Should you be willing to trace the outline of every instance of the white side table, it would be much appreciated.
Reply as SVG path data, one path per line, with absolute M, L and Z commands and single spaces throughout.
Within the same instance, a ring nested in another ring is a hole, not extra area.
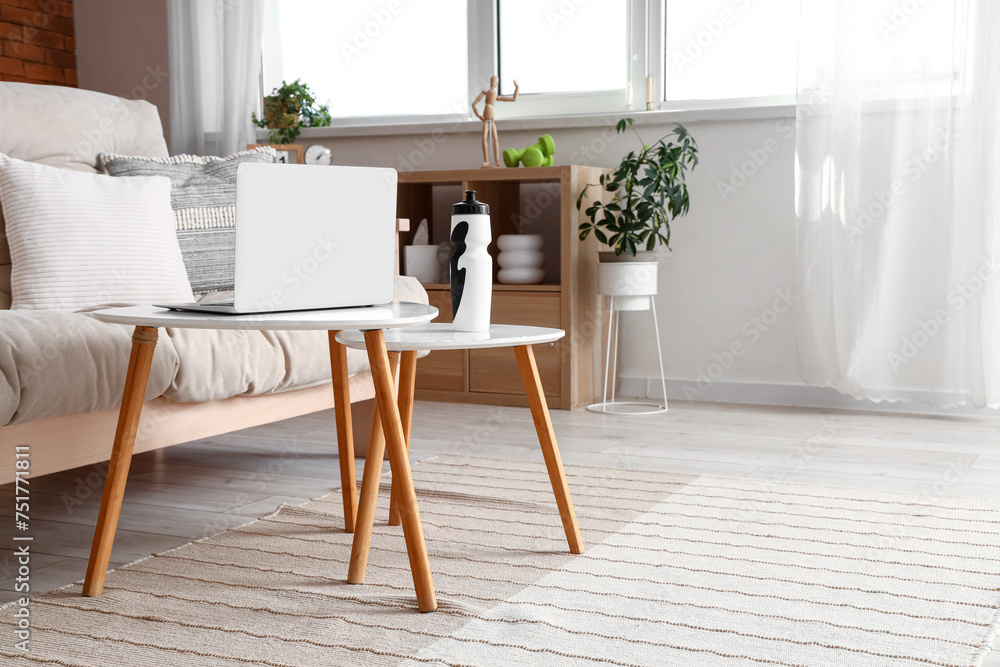
M 355 528 L 356 488 L 350 418 L 346 349 L 335 340 L 336 333 L 347 328 L 358 329 L 369 358 L 380 416 L 394 476 L 397 481 L 403 528 L 419 609 L 432 612 L 437 605 L 407 454 L 384 337 L 383 330 L 428 322 L 439 314 L 435 307 L 415 303 L 396 302 L 373 307 L 242 315 L 222 315 L 173 311 L 151 306 L 139 306 L 98 311 L 92 315 L 102 321 L 136 326 L 116 433 L 83 591 L 84 596 L 96 596 L 102 593 L 122 502 L 159 327 L 249 330 L 325 330 L 329 332 L 346 528 L 349 533 Z
M 421 351 L 513 347 L 560 516 L 571 552 L 577 554 L 585 551 L 534 356 L 532 345 L 553 342 L 565 336 L 564 330 L 540 327 L 509 325 L 492 325 L 487 332 L 455 332 L 452 324 L 432 323 L 385 332 L 385 344 L 388 352 L 400 354 L 399 411 L 403 418 L 403 428 L 408 449 L 417 353 Z M 378 430 L 374 428 L 366 457 L 349 574 L 349 582 L 360 583 L 364 581 L 385 445 Z M 395 471 L 400 466 L 393 466 L 393 481 L 390 499 L 390 525 L 397 525 L 402 520 L 405 527 L 407 503 L 403 502 L 406 487 L 396 487 Z M 336 335 L 337 342 L 359 350 L 365 347 L 365 336 L 360 330 L 342 331 Z

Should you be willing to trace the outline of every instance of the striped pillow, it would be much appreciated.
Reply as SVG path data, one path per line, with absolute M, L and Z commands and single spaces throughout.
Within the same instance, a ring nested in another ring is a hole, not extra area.
M 194 300 L 176 237 L 170 205 L 170 182 L 167 178 L 113 179 L 103 175 L 67 170 L 14 159 L 0 153 L 0 194 L 12 260 L 12 309 L 76 309 L 108 303 L 142 303 L 188 301 Z
M 156 158 L 101 154 L 100 163 L 105 172 L 113 176 L 167 176 L 173 184 L 171 203 L 174 211 L 178 239 L 192 288 L 197 294 L 232 289 L 234 280 L 236 175 L 239 164 L 245 162 L 273 163 L 278 155 L 273 147 L 265 146 L 225 157 L 180 155 L 166 158 Z

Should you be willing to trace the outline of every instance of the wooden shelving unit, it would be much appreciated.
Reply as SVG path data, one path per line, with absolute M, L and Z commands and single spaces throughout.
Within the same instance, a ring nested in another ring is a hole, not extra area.
M 493 241 L 489 249 L 494 258 L 494 278 L 497 270 L 495 240 L 502 234 L 516 233 L 527 208 L 541 213 L 530 232 L 546 232 L 545 253 L 558 261 L 550 262 L 547 282 L 536 285 L 507 285 L 494 282 L 492 322 L 554 327 L 566 330 L 565 339 L 534 351 L 550 408 L 572 409 L 594 402 L 599 394 L 600 342 L 602 338 L 602 312 L 597 290 L 597 247 L 593 238 L 580 243 L 577 231 L 581 218 L 574 204 L 585 184 L 597 182 L 602 169 L 573 165 L 556 167 L 399 172 L 398 217 L 411 219 L 410 232 L 402 234 L 401 243 L 408 246 L 421 218 L 430 220 L 431 244 L 447 240 L 450 204 L 461 199 L 462 190 L 477 190 L 477 199 L 490 205 Z M 526 405 L 517 365 L 510 348 L 487 350 L 434 352 L 418 364 L 417 399 L 507 405 Z M 431 303 L 442 312 L 437 321 L 451 321 L 450 286 L 440 283 L 425 283 Z M 524 191 L 541 186 L 540 194 L 526 201 Z M 600 188 L 590 188 L 587 194 L 600 196 Z

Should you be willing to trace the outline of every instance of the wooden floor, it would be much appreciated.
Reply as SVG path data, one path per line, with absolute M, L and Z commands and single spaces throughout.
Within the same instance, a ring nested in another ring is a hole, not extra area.
M 667 415 L 628 417 L 556 410 L 551 413 L 565 464 L 655 469 L 697 474 L 878 488 L 920 495 L 958 495 L 1000 497 L 1000 417 L 913 415 L 673 402 Z M 133 461 L 112 559 L 112 567 L 186 544 L 271 512 L 283 503 L 299 503 L 340 488 L 333 411 L 329 411 L 139 455 Z M 86 467 L 31 480 L 32 593 L 36 594 L 81 580 L 84 574 L 103 484 L 103 467 Z M 411 457 L 414 462 L 445 452 L 542 461 L 530 415 L 524 408 L 418 402 L 415 409 Z M 14 599 L 17 568 L 11 545 L 0 550 L 0 603 Z M 14 534 L 14 486 L 0 486 L 0 514 Z M 993 653 L 986 665 L 1000 665 L 1000 653 Z

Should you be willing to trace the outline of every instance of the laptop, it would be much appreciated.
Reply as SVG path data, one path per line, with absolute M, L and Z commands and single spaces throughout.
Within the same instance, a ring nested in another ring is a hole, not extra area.
M 368 306 L 393 301 L 395 249 L 397 172 L 389 168 L 243 163 L 237 168 L 234 297 L 233 302 L 154 304 L 167 309 L 224 314 L 242 314 Z

